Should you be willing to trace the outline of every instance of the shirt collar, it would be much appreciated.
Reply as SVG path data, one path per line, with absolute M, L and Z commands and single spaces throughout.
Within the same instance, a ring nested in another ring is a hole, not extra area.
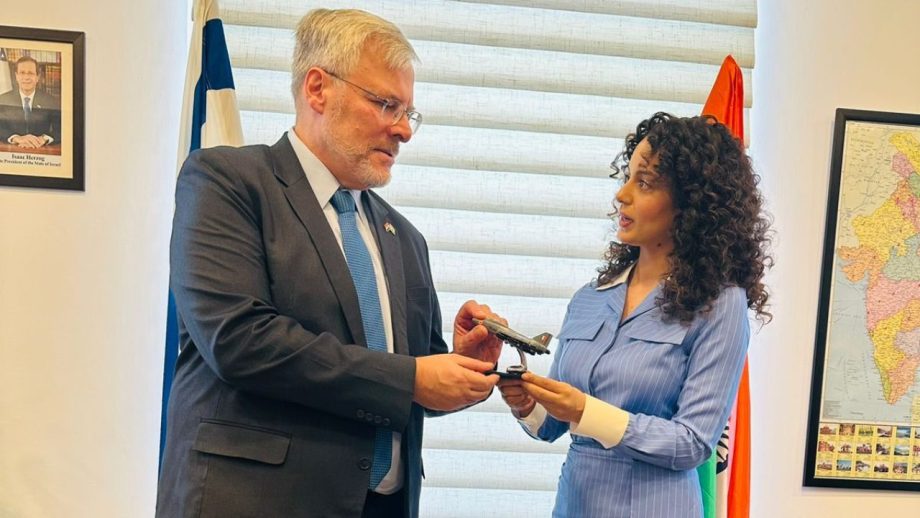
M 329 204 L 332 197 L 342 186 L 328 168 L 324 165 L 291 128 L 287 133 L 288 138 L 320 206 L 324 208 Z M 358 190 L 348 190 L 354 198 L 359 211 L 363 213 L 360 195 L 362 191 Z
M 596 290 L 601 291 L 609 289 L 617 286 L 626 282 L 630 273 L 635 265 L 635 262 L 627 267 L 613 280 L 597 287 Z

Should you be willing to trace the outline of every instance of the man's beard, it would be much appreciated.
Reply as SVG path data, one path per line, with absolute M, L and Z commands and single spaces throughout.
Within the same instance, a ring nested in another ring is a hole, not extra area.
M 366 188 L 373 188 L 382 187 L 388 184 L 391 178 L 390 170 L 383 168 L 375 168 L 371 161 L 372 147 L 368 145 L 351 144 L 347 134 L 347 126 L 344 99 L 330 106 L 330 116 L 329 131 L 323 133 L 327 147 L 331 149 L 336 153 L 348 158 L 348 162 L 356 164 L 351 172 Z

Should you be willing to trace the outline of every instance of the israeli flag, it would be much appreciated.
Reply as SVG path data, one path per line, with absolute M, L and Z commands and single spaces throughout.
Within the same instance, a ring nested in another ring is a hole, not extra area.
M 224 145 L 239 146 L 243 144 L 242 130 L 229 57 L 218 7 L 217 0 L 195 0 L 192 11 L 193 29 L 189 53 L 182 113 L 178 165 L 182 164 L 190 151 L 197 149 Z
M 190 44 L 182 111 L 177 171 L 192 150 L 222 145 L 239 146 L 243 144 L 242 129 L 228 52 L 216 0 L 194 0 L 192 11 L 193 28 Z M 167 407 L 179 346 L 177 318 L 173 296 L 170 291 L 168 302 L 161 418 L 160 452 L 161 458 L 165 442 Z

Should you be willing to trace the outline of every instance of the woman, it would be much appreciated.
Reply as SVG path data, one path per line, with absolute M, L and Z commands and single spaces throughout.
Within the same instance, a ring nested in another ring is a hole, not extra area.
M 611 243 L 598 279 L 580 289 L 570 302 L 548 379 L 527 372 L 521 381 L 502 381 L 502 396 L 525 428 L 534 438 L 552 442 L 568 431 L 573 439 L 559 481 L 554 517 L 696 517 L 703 515 L 696 468 L 709 458 L 729 416 L 745 358 L 749 336 L 748 308 L 764 323 L 771 318 L 765 310 L 768 295 L 761 277 L 772 261 L 767 252 L 769 220 L 762 211 L 757 177 L 741 145 L 724 126 L 707 117 L 677 118 L 661 112 L 640 123 L 613 164 L 613 177 L 623 174 L 624 182 L 615 199 L 619 242 Z

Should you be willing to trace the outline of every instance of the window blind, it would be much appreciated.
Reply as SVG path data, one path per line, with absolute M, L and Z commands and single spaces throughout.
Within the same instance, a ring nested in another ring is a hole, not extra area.
M 530 335 L 559 331 L 569 297 L 596 274 L 605 247 L 614 234 L 607 213 L 618 185 L 607 177 L 611 160 L 622 148 L 622 138 L 656 110 L 686 116 L 699 114 L 725 55 L 732 54 L 744 71 L 747 109 L 751 107 L 750 76 L 754 63 L 755 0 L 506 0 L 502 1 L 396 0 L 368 1 L 221 0 L 222 12 L 247 143 L 272 143 L 293 124 L 293 103 L 289 91 L 293 30 L 303 13 L 314 7 L 365 9 L 396 23 L 410 39 L 422 61 L 416 65 L 415 103 L 425 120 L 420 132 L 402 150 L 390 185 L 379 192 L 413 222 L 427 238 L 449 344 L 453 314 L 466 299 L 475 298 L 505 316 L 513 328 Z M 423 453 L 425 472 L 421 516 L 549 516 L 568 438 L 551 445 L 532 440 L 521 431 L 496 392 L 489 400 L 466 411 L 427 420 Z M 552 355 L 528 358 L 532 371 L 547 373 Z M 517 353 L 507 350 L 500 365 L 517 363 Z

